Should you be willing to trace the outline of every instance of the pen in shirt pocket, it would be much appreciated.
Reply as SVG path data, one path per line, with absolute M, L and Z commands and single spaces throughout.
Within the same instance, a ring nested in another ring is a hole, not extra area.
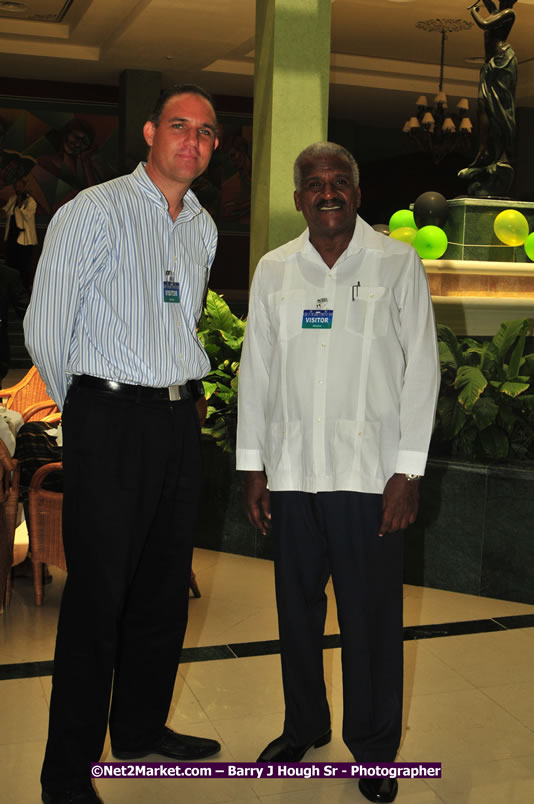
M 359 289 L 361 284 L 359 280 L 356 284 L 352 286 L 352 301 L 354 301 L 359 295 Z

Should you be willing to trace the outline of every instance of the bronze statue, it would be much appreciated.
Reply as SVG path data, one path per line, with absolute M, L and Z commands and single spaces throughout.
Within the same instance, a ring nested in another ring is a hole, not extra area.
M 515 13 L 512 8 L 517 0 L 500 0 L 499 10 L 492 0 L 482 0 L 489 14 L 485 19 L 479 13 L 480 6 L 479 2 L 469 8 L 476 24 L 484 31 L 485 63 L 480 73 L 478 108 L 480 146 L 477 155 L 471 164 L 458 174 L 471 182 L 468 188 L 469 195 L 484 196 L 507 194 L 512 184 L 514 175 L 512 164 L 515 133 L 515 91 L 517 80 L 517 62 L 515 54 L 507 39 L 515 20 Z

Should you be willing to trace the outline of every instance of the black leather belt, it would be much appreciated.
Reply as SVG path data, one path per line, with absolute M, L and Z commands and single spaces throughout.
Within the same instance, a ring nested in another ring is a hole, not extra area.
M 181 401 L 193 399 L 193 394 L 189 383 L 182 385 L 175 385 L 163 388 L 158 388 L 134 385 L 88 375 L 76 375 L 73 379 L 73 386 L 92 389 L 113 394 L 118 396 L 147 401 L 155 400 L 166 401 Z

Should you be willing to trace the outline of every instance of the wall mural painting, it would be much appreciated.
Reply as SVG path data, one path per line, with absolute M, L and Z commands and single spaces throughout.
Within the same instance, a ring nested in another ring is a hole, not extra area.
M 42 223 L 48 221 L 55 211 L 84 188 L 118 176 L 118 112 L 116 107 L 105 111 L 86 106 L 66 109 L 67 104 L 25 101 L 25 109 L 0 105 L 0 206 L 13 192 L 13 184 L 21 178 L 26 178 L 26 188 L 38 203 L 38 215 Z
M 252 116 L 248 114 L 223 114 L 218 115 L 219 121 L 218 133 L 219 146 L 214 153 L 207 171 L 194 182 L 192 188 L 197 195 L 202 205 L 210 212 L 221 232 L 248 234 L 250 225 L 252 146 Z

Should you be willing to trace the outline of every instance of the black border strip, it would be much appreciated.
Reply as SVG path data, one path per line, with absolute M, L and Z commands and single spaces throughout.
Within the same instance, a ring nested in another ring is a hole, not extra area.
M 487 619 L 404 627 L 404 641 L 493 632 L 534 627 L 534 614 L 523 614 Z M 181 663 L 189 663 L 280 654 L 279 640 L 267 640 L 183 649 L 181 655 Z M 41 661 L 0 665 L 0 681 L 48 676 L 52 675 L 53 661 Z M 340 633 L 323 636 L 323 649 L 330 649 L 342 647 Z

